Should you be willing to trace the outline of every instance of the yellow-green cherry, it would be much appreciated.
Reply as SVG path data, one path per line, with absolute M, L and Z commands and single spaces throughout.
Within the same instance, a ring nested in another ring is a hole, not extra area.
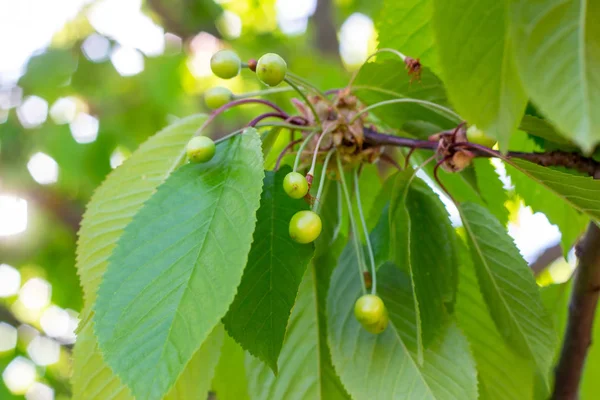
M 206 162 L 212 159 L 216 151 L 216 147 L 214 141 L 208 137 L 204 136 L 196 136 L 191 139 L 188 143 L 186 147 L 186 152 L 188 157 L 191 162 L 197 163 L 201 163 Z
M 295 199 L 299 199 L 304 197 L 308 193 L 309 189 L 307 179 L 301 174 L 297 172 L 289 172 L 285 177 L 283 183 L 283 187 L 288 196 Z
M 240 71 L 241 67 L 241 61 L 238 55 L 234 52 L 230 50 L 221 50 L 216 53 L 211 57 L 210 64 L 212 72 L 218 77 L 225 79 L 230 79 L 238 75 Z
M 476 125 L 471 125 L 467 130 L 466 135 L 467 133 L 467 140 L 471 143 L 482 145 L 490 148 L 494 146 L 497 141 L 487 136 L 484 131 L 480 130 Z
M 233 93 L 228 89 L 224 87 L 219 86 L 210 89 L 205 92 L 204 97 L 205 103 L 209 109 L 217 109 L 221 107 L 229 102 L 233 99 Z
M 291 218 L 289 226 L 289 236 L 295 241 L 302 244 L 310 243 L 317 239 L 321 232 L 322 228 L 322 223 L 319 215 L 312 211 L 304 210 L 298 212 Z
M 385 306 L 382 300 L 379 296 L 372 294 L 365 294 L 356 301 L 354 309 L 354 313 L 357 320 L 364 325 L 369 325 L 377 323 L 382 318 L 385 313 Z
M 384 312 L 383 314 L 375 323 L 371 324 L 362 324 L 363 328 L 367 331 L 373 334 L 379 334 L 383 332 L 386 328 L 389 322 L 389 318 L 388 313 L 386 308 L 384 308 Z
M 284 80 L 287 72 L 287 65 L 284 59 L 276 53 L 266 53 L 258 61 L 256 67 L 256 73 L 258 78 L 264 83 L 269 86 L 276 86 Z

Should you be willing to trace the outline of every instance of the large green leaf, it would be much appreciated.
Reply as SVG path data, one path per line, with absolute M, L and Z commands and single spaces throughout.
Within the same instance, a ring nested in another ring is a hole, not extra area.
M 489 159 L 481 158 L 473 159 L 473 164 L 476 176 L 477 188 L 480 195 L 483 201 L 483 205 L 487 206 L 490 212 L 505 226 L 508 221 L 508 209 L 504 206 L 508 199 L 508 193 L 499 177 L 499 176 Z
M 266 170 L 260 207 L 257 213 L 257 223 L 246 267 L 235 297 L 223 321 L 229 334 L 248 351 L 268 364 L 277 373 L 277 359 L 283 343 L 286 327 L 303 274 L 314 252 L 314 246 L 310 244 L 300 244 L 292 240 L 289 235 L 289 221 L 296 212 L 309 207 L 303 199 L 291 199 L 283 189 L 283 179 L 292 170 L 288 165 L 275 172 Z
M 366 64 L 361 70 L 352 88 L 360 100 L 369 105 L 388 100 L 402 98 L 409 98 L 424 100 L 444 106 L 448 103 L 444 87 L 441 81 L 427 69 L 423 69 L 420 82 L 412 82 L 401 60 L 393 59 L 387 59 L 383 61 Z M 448 129 L 456 125 L 458 121 L 453 120 L 447 113 L 436 108 L 419 104 L 406 102 L 388 105 L 373 109 L 372 113 L 376 115 L 379 119 L 394 128 L 400 129 L 406 121 L 426 121 L 442 129 Z
M 135 400 L 128 387 L 124 385 L 105 363 L 98 346 L 91 321 L 86 322 L 78 335 L 76 345 L 76 355 L 74 359 L 72 380 L 73 384 L 73 398 L 79 400 L 96 399 L 109 400 Z M 213 331 L 192 358 L 170 392 L 164 399 L 169 400 L 185 400 L 193 398 L 206 398 L 215 367 L 218 360 L 224 335 L 222 326 L 218 324 Z M 85 316 L 90 310 L 84 310 Z
M 333 276 L 327 302 L 328 318 L 328 336 L 334 365 L 345 386 L 354 399 L 477 399 L 477 382 L 475 366 L 470 354 L 467 342 L 458 329 L 452 325 L 448 327 L 441 326 L 436 339 L 425 351 L 423 364 L 419 365 L 414 352 L 416 332 L 416 322 L 409 278 L 396 267 L 389 264 L 382 266 L 378 274 L 381 285 L 381 293 L 390 315 L 390 324 L 382 334 L 374 335 L 365 331 L 355 319 L 353 311 L 355 301 L 361 294 L 360 279 L 356 272 L 356 259 L 352 252 L 352 247 L 348 245 Z
M 167 393 L 197 349 L 225 313 L 234 296 L 247 260 L 255 224 L 254 215 L 259 206 L 263 175 L 261 143 L 255 130 L 249 129 L 244 133 L 218 145 L 216 156 L 209 163 L 185 165 L 170 176 L 128 225 L 112 255 L 101 285 L 95 311 L 96 332 L 106 361 L 132 390 L 135 396 L 147 399 L 158 399 Z
M 248 389 L 248 385 L 244 363 L 245 353 L 241 346 L 225 333 L 224 342 L 221 351 L 221 356 L 217 365 L 212 384 L 212 390 L 216 395 L 219 400 L 249 400 Z
M 556 195 L 559 199 L 572 207 L 576 210 L 596 220 L 600 220 L 600 181 L 594 179 L 590 177 L 583 177 L 540 166 L 523 160 L 512 159 L 509 163 L 532 180 L 538 183 L 547 189 L 547 193 L 551 192 Z
M 507 171 L 515 188 L 515 193 L 522 198 L 526 205 L 530 206 L 534 212 L 543 212 L 547 217 L 550 222 L 558 226 L 561 232 L 561 241 L 564 254 L 568 253 L 577 239 L 583 232 L 589 220 L 589 217 L 581 213 L 557 194 L 545 186 L 536 182 L 532 182 L 532 178 L 513 167 L 507 164 Z M 557 171 L 548 170 L 551 174 Z
M 538 288 L 531 271 L 512 240 L 501 225 L 485 208 L 473 203 L 464 203 L 459 208 L 461 215 L 482 294 L 490 311 L 491 316 L 505 340 L 512 349 L 533 359 L 539 371 L 546 377 L 552 364 L 552 356 L 556 342 L 550 320 L 541 300 Z
M 272 399 L 301 400 L 307 399 L 340 400 L 349 398 L 331 366 L 325 340 L 325 333 L 321 329 L 321 321 L 317 313 L 320 302 L 319 297 L 325 294 L 320 290 L 317 275 L 318 266 L 311 266 L 307 271 L 301 284 L 286 335 L 285 341 L 279 359 L 280 370 L 277 376 L 263 363 L 251 356 L 247 355 L 246 364 L 251 398 L 268 400 Z
M 510 0 L 512 31 L 519 70 L 529 94 L 536 105 L 563 133 L 587 151 L 591 151 L 600 140 L 600 115 L 597 111 L 600 107 L 600 25 L 597 20 L 600 13 L 600 3 L 593 0 L 550 0 L 544 1 Z
M 139 149 L 118 168 L 114 170 L 97 190 L 89 203 L 81 225 L 77 250 L 77 267 L 86 303 L 91 305 L 96 300 L 96 292 L 107 266 L 107 261 L 111 254 L 125 227 L 129 224 L 136 213 L 155 191 L 157 186 L 165 180 L 182 161 L 185 155 L 185 145 L 206 119 L 207 115 L 198 115 L 185 118 L 166 128 L 141 145 Z
M 525 115 L 522 120 L 519 126 L 519 129 L 529 134 L 537 137 L 549 142 L 551 142 L 562 146 L 575 149 L 576 147 L 571 141 L 565 138 L 546 120 L 530 115 Z
M 391 201 L 389 219 L 391 260 L 402 269 L 410 273 L 415 297 L 414 301 L 418 309 L 416 313 L 419 355 L 421 344 L 427 346 L 439 331 L 444 322 L 446 311 L 443 303 L 453 303 L 457 279 L 457 267 L 456 236 L 449 220 L 446 208 L 435 193 L 420 178 L 411 179 L 414 172 L 409 169 L 397 175 L 396 182 L 393 190 L 394 196 Z
M 175 400 L 204 399 L 208 397 L 208 392 L 211 386 L 211 382 L 217 365 L 223 344 L 224 334 L 224 330 L 222 325 L 218 324 L 209 335 L 198 351 L 194 354 L 176 383 L 171 389 L 167 396 L 164 397 L 165 400 Z
M 99 187 L 89 203 L 81 225 L 77 251 L 77 267 L 84 293 L 88 311 L 84 312 L 88 317 L 102 276 L 106 269 L 108 259 L 124 229 L 131 221 L 135 214 L 155 191 L 156 187 L 161 184 L 182 161 L 185 153 L 185 145 L 206 119 L 205 114 L 185 118 L 166 128 L 148 140 L 121 166 L 112 172 L 103 184 Z M 128 391 L 105 363 L 99 351 L 93 329 L 91 320 L 79 334 L 74 350 L 75 373 L 72 378 L 75 398 L 89 398 L 88 393 L 98 393 L 99 398 L 113 398 L 118 399 L 130 397 Z
M 376 27 L 378 31 L 379 48 L 390 48 L 395 49 L 410 57 L 419 58 L 423 65 L 439 73 L 438 62 L 438 56 L 435 48 L 433 30 L 431 23 L 433 12 L 433 0 L 407 0 L 403 1 L 385 0 L 382 8 L 376 19 Z
M 504 342 L 493 321 L 482 296 L 473 265 L 465 248 L 463 253 L 456 307 L 456 317 L 461 328 L 467 337 L 477 365 L 480 397 L 481 400 L 518 400 L 531 398 L 533 391 L 533 366 L 530 360 L 515 352 Z
M 461 116 L 470 123 L 474 124 L 499 141 L 501 149 L 507 149 L 510 135 L 518 125 L 525 110 L 527 97 L 522 87 L 515 63 L 509 32 L 506 1 L 488 0 L 458 0 L 454 1 L 434 0 L 434 29 L 444 80 L 450 100 Z
M 85 323 L 78 333 L 76 343 L 74 348 L 73 369 L 73 375 L 71 379 L 73 390 L 73 396 L 74 400 L 93 399 L 133 400 L 130 390 L 121 381 L 106 364 L 98 346 L 97 339 L 93 331 L 93 325 L 90 320 Z M 83 315 L 88 315 L 89 310 L 84 310 Z

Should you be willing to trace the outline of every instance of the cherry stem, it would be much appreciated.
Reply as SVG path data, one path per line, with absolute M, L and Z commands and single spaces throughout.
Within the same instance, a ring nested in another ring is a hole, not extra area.
M 195 133 L 194 136 L 198 136 L 216 117 L 231 108 L 239 105 L 256 103 L 254 104 L 262 104 L 272 108 L 279 113 L 289 117 L 289 115 L 282 109 L 275 104 L 269 101 L 262 99 L 240 99 L 238 100 L 234 100 L 213 111 L 207 119 Z
M 376 294 L 376 267 L 375 262 L 374 255 L 371 243 L 368 230 L 366 223 L 362 206 L 360 191 L 359 186 L 359 177 L 357 171 L 359 169 L 355 169 L 354 174 L 354 182 L 357 204 L 360 219 L 364 234 L 371 265 L 371 271 L 372 281 L 371 294 Z
M 332 148 L 327 154 L 323 164 L 323 169 L 321 175 L 320 182 L 319 180 L 319 185 L 313 206 L 313 211 L 318 214 L 320 210 L 321 204 L 321 198 L 326 178 L 327 168 L 330 160 L 336 148 Z
M 352 119 L 351 118 L 350 124 L 354 122 L 358 117 L 367 112 L 375 108 L 387 105 L 402 103 L 414 103 L 421 104 L 425 106 L 437 109 L 444 112 L 448 115 L 460 121 L 462 121 L 461 117 L 453 111 L 445 107 L 435 103 L 424 100 L 415 99 L 409 98 L 401 98 L 397 99 L 393 99 L 384 101 L 372 104 L 356 113 Z
M 257 123 L 267 118 L 279 118 L 284 120 L 288 119 L 285 115 L 275 112 L 269 112 L 271 113 L 266 113 L 258 116 L 252 120 L 246 125 L 250 127 L 255 127 Z
M 290 87 L 275 87 L 277 88 L 272 88 L 264 90 L 243 93 L 232 96 L 235 100 L 239 99 L 243 99 L 256 97 L 268 95 L 273 94 L 289 92 L 294 91 L 294 89 Z M 302 89 L 304 88 L 299 88 Z
M 275 170 L 279 170 L 280 166 L 280 164 L 285 154 L 297 144 L 303 141 L 301 140 L 303 139 L 297 139 L 287 144 L 284 148 L 280 153 L 277 159 L 275 166 Z
M 332 128 L 330 128 L 326 130 L 320 135 L 314 150 L 312 162 L 308 174 L 313 175 L 314 175 L 314 171 L 317 159 L 317 156 L 319 152 L 320 146 L 323 139 L 327 134 L 331 132 Z
M 347 86 L 348 90 L 350 90 L 359 73 L 362 69 L 368 62 L 370 59 L 380 53 L 387 52 L 391 53 L 400 57 L 403 62 L 406 58 L 406 56 L 398 51 L 393 49 L 387 48 L 382 48 L 371 54 L 364 62 L 355 72 L 351 78 Z
M 297 170 L 300 160 L 301 155 L 303 151 L 306 147 L 308 143 L 314 136 L 318 131 L 314 130 L 316 131 L 311 132 L 304 140 L 299 149 L 296 157 L 293 169 L 294 173 Z
M 380 159 L 385 162 L 391 165 L 400 171 L 404 170 L 403 169 L 395 160 L 388 155 L 384 153 L 383 152 L 380 156 Z
M 458 205 L 457 201 L 454 198 L 450 193 L 445 186 L 441 181 L 438 174 L 439 167 L 453 157 L 452 155 L 448 155 L 441 160 L 437 162 L 433 170 L 433 175 L 437 183 L 440 187 L 455 205 Z
M 339 154 L 338 152 L 336 157 L 338 169 L 340 176 L 340 180 L 348 208 L 354 246 L 357 257 L 357 265 L 362 287 L 363 294 L 367 293 L 366 287 L 364 279 L 363 271 L 367 271 L 362 255 L 359 237 L 359 233 L 356 226 L 356 222 L 354 218 L 351 198 L 345 180 L 343 168 Z
M 311 89 L 321 97 L 326 100 L 328 100 L 326 97 L 325 93 L 324 93 L 318 88 L 314 85 L 302 77 L 289 71 L 288 70 L 287 74 L 290 78 L 301 84 L 306 86 L 306 87 Z
M 286 83 L 296 90 L 296 92 L 300 95 L 311 110 L 317 124 L 321 125 L 321 122 L 319 117 L 312 103 L 310 102 L 305 93 L 302 92 L 290 78 L 287 77 L 283 79 Z

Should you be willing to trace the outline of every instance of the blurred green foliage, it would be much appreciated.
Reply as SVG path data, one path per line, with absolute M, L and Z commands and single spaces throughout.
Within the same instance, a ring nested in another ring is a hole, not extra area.
M 380 1 L 350 0 L 321 1 L 318 7 L 331 7 L 331 20 L 309 18 L 306 32 L 287 37 L 277 26 L 276 1 L 240 0 L 221 2 L 209 0 L 147 0 L 141 10 L 168 31 L 182 38 L 181 51 L 168 45 L 163 55 L 144 58 L 144 70 L 133 76 L 121 76 L 107 56 L 102 62 L 93 62 L 84 55 L 82 44 L 89 35 L 96 33 L 87 19 L 88 5 L 56 35 L 51 46 L 30 58 L 25 73 L 13 87 L 3 88 L 3 93 L 22 91 L 21 100 L 35 95 L 45 100 L 50 111 L 58 99 L 69 98 L 75 101 L 77 113 L 85 113 L 99 119 L 98 138 L 90 143 L 77 143 L 67 123 L 58 123 L 49 116 L 40 126 L 25 127 L 17 114 L 17 103 L 10 108 L 5 123 L 0 117 L 0 194 L 11 194 L 28 200 L 28 226 L 25 232 L 11 236 L 0 236 L 0 262 L 15 266 L 21 273 L 21 284 L 34 275 L 44 278 L 52 285 L 52 303 L 62 308 L 81 311 L 82 295 L 75 267 L 76 232 L 79 220 L 94 190 L 111 170 L 111 157 L 116 151 L 125 156 L 135 150 L 139 144 L 177 118 L 206 110 L 200 94 L 211 86 L 225 85 L 237 93 L 259 90 L 261 86 L 251 72 L 245 70 L 240 76 L 227 82 L 212 76 L 193 76 L 193 63 L 207 63 L 210 54 L 198 50 L 197 46 L 213 49 L 231 47 L 245 60 L 256 58 L 267 52 L 277 52 L 283 56 L 292 70 L 324 89 L 337 88 L 347 81 L 350 74 L 343 66 L 338 51 L 325 53 L 320 49 L 317 35 L 324 27 L 337 32 L 348 17 L 357 12 L 372 16 L 378 11 Z M 69 356 L 63 356 L 59 362 L 46 368 L 38 367 L 38 380 L 54 388 L 56 398 L 69 398 Z M 27 168 L 28 160 L 37 152 L 46 153 L 58 163 L 58 182 L 41 186 L 32 177 Z M 219 119 L 213 126 L 212 135 L 219 136 L 239 128 L 255 115 L 256 105 L 229 111 L 227 119 Z M 220 36 L 228 36 L 223 24 L 223 11 L 234 13 L 241 19 L 241 36 L 227 41 Z M 0 354 L 0 372 L 17 355 L 27 356 L 26 346 L 20 345 L 15 350 Z M 13 311 L 17 295 L 0 300 L 0 308 L 20 319 Z M 0 379 L 0 399 L 23 398 L 13 396 Z M 274 100 L 291 110 L 288 95 L 273 95 Z M 108 38 L 112 50 L 120 45 L 114 39 Z M 39 320 L 31 320 L 30 324 L 40 330 Z M 68 344 L 62 351 L 68 353 Z

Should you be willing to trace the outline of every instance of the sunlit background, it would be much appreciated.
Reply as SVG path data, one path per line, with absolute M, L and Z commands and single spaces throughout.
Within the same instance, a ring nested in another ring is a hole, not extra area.
M 25 398 L 31 400 L 69 399 L 70 356 L 82 301 L 75 269 L 75 234 L 85 203 L 108 172 L 119 166 L 144 139 L 174 119 L 204 109 L 198 94 L 216 84 L 227 86 L 235 92 L 258 90 L 256 81 L 241 76 L 225 82 L 210 75 L 209 59 L 216 50 L 232 45 L 246 59 L 270 51 L 280 52 L 294 69 L 325 88 L 338 87 L 348 78 L 348 72 L 357 68 L 376 47 L 376 31 L 372 19 L 380 6 L 377 0 L 271 0 L 190 1 L 142 0 L 0 0 L 0 372 L 0 399 Z M 533 263 L 542 254 L 555 251 L 561 235 L 543 214 L 534 214 L 516 198 L 511 198 L 509 232 L 528 262 Z M 559 253 L 551 259 L 557 267 L 548 269 L 539 281 L 564 280 L 575 260 L 565 261 Z M 445 200 L 456 224 L 460 221 L 453 206 Z M 243 119 L 253 112 L 250 108 L 233 115 Z M 229 128 L 228 122 L 222 122 L 221 130 Z M 504 176 L 506 188 L 512 183 Z

